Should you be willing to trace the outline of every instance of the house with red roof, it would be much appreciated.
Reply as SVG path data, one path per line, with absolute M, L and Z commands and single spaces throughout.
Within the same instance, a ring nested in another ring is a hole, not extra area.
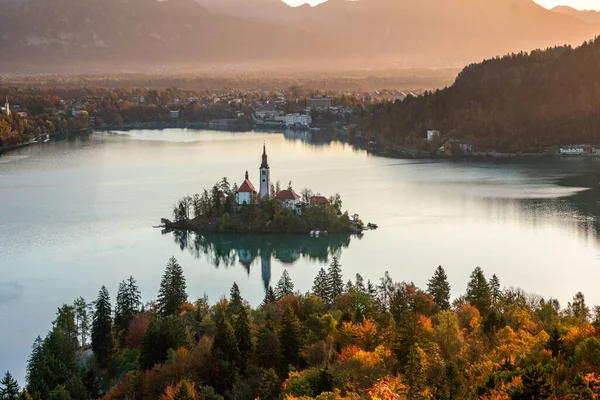
M 310 197 L 310 205 L 313 206 L 322 206 L 327 205 L 329 201 L 326 197 L 318 195 L 317 195 Z
M 256 196 L 256 192 L 255 188 L 249 179 L 247 170 L 245 174 L 245 179 L 238 189 L 235 194 L 236 198 L 236 204 L 239 205 L 248 204 L 252 204 L 254 199 Z
M 275 197 L 275 199 L 278 200 L 280 205 L 289 209 L 294 210 L 301 214 L 301 204 L 302 206 L 301 196 L 295 192 L 290 188 L 280 191 Z

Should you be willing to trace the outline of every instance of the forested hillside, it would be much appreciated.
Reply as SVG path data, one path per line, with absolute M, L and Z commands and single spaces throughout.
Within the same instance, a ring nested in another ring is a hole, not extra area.
M 580 292 L 562 309 L 556 299 L 545 299 L 514 288 L 503 288 L 495 274 L 489 280 L 478 266 L 465 285 L 465 294 L 452 300 L 447 275 L 440 265 L 423 290 L 408 282 L 394 283 L 387 271 L 378 283 L 346 275 L 335 257 L 327 270 L 319 270 L 310 293 L 297 292 L 286 270 L 274 290 L 270 286 L 262 304 L 254 309 L 245 300 L 234 282 L 228 299 L 223 298 L 211 306 L 207 298 L 189 299 L 182 267 L 171 257 L 161 282 L 157 300 L 142 306 L 140 292 L 134 278 L 120 283 L 113 307 L 108 290 L 102 286 L 90 315 L 83 299 L 61 306 L 46 339 L 36 339 L 28 365 L 27 386 L 19 399 L 160 399 L 164 400 L 237 399 L 288 400 L 316 398 L 322 400 L 355 399 L 521 399 L 592 400 L 600 396 L 600 307 L 591 310 Z M 8 373 L 0 385 L 0 394 L 17 400 L 18 386 Z
M 559 47 L 528 53 L 513 54 L 467 66 L 459 75 L 451 87 L 417 98 L 410 97 L 403 101 L 376 105 L 368 111 L 364 121 L 366 138 L 377 140 L 386 145 L 414 147 L 423 144 L 427 129 L 440 130 L 443 137 L 463 139 L 480 151 L 537 152 L 551 146 L 575 144 L 600 144 L 600 42 L 599 38 L 574 49 L 570 47 Z

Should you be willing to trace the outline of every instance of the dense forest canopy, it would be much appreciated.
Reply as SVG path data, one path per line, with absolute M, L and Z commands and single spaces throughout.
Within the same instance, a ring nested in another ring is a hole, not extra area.
M 600 38 L 574 49 L 567 46 L 510 55 L 467 66 L 459 75 L 452 86 L 420 97 L 410 97 L 402 101 L 374 105 L 365 116 L 364 124 L 366 137 L 393 146 L 413 147 L 425 138 L 427 130 L 439 130 L 443 137 L 460 139 L 474 146 L 474 151 L 539 152 L 550 146 L 582 144 L 600 144 Z
M 244 300 L 235 282 L 228 296 L 211 305 L 206 296 L 191 303 L 182 266 L 172 257 L 167 264 L 156 300 L 142 305 L 139 289 L 134 277 L 120 283 L 114 305 L 107 289 L 103 285 L 90 313 L 83 298 L 59 308 L 49 335 L 35 340 L 28 363 L 26 388 L 20 395 L 18 385 L 8 372 L 0 384 L 2 399 L 159 399 L 163 400 L 284 399 L 356 400 L 361 399 L 520 399 L 593 400 L 600 396 L 600 307 L 590 308 L 580 292 L 563 309 L 555 299 L 536 296 L 514 288 L 503 288 L 497 275 L 488 278 L 478 266 L 472 273 L 463 295 L 453 300 L 445 269 L 438 267 L 424 290 L 409 282 L 395 283 L 387 272 L 377 283 L 358 275 L 348 278 L 336 256 L 328 267 L 317 272 L 311 291 L 301 295 L 285 269 L 275 288 L 269 286 L 262 304 L 255 309 Z

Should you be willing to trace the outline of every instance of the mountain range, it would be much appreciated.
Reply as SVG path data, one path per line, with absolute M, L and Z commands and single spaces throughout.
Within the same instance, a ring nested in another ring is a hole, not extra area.
M 317 6 L 291 7 L 279 0 L 0 0 L 0 46 L 3 50 L 0 65 L 2 71 L 91 70 L 126 70 L 141 67 L 166 69 L 183 64 L 205 69 L 258 70 L 267 65 L 281 69 L 323 70 L 361 68 L 445 67 L 456 66 L 506 53 L 564 44 L 577 44 L 596 36 L 600 23 L 585 14 L 570 13 L 562 9 L 550 11 L 529 0 L 419 0 L 330 0 Z

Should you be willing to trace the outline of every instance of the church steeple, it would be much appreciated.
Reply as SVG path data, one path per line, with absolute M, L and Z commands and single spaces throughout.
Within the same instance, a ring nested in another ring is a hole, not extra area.
M 248 170 L 246 170 L 245 175 L 245 180 L 248 180 L 249 179 Z
M 10 107 L 7 95 L 6 97 L 5 102 L 5 113 L 8 115 L 10 115 L 11 111 L 10 113 Z
M 263 144 L 263 148 L 262 161 L 261 168 L 269 168 L 267 160 L 266 148 L 266 144 Z
M 259 170 L 260 174 L 260 189 L 259 194 L 260 198 L 269 198 L 270 178 L 270 170 L 267 159 L 266 149 L 266 145 L 263 144 L 262 162 Z

